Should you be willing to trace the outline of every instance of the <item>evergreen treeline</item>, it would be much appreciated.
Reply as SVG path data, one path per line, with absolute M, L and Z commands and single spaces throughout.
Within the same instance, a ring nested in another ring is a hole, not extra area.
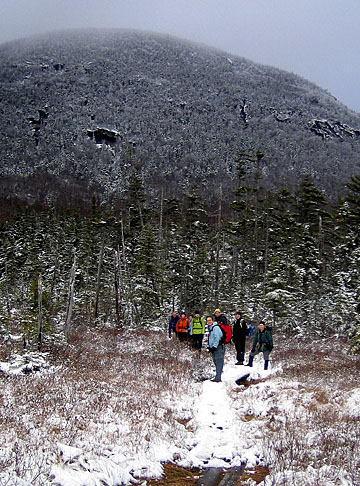
M 40 321 L 47 336 L 60 324 L 73 328 L 79 325 L 107 324 L 116 326 L 145 325 L 167 319 L 173 308 L 190 312 L 197 308 L 206 313 L 218 306 L 227 311 L 242 310 L 249 319 L 264 317 L 279 329 L 322 335 L 342 332 L 351 328 L 355 352 L 360 350 L 360 329 L 358 325 L 360 277 L 360 176 L 354 176 L 347 185 L 348 194 L 336 207 L 329 205 L 324 195 L 309 177 L 304 177 L 294 194 L 285 188 L 276 193 L 263 190 L 260 175 L 247 177 L 249 162 L 259 163 L 264 154 L 257 152 L 255 157 L 240 153 L 238 161 L 238 183 L 230 205 L 224 203 L 225 188 L 220 185 L 205 204 L 196 186 L 191 187 L 186 192 L 179 190 L 176 197 L 167 198 L 163 194 L 155 201 L 146 197 L 140 173 L 133 169 L 124 198 L 101 208 L 94 197 L 87 213 L 74 210 L 45 207 L 41 209 L 17 209 L 11 218 L 1 223 L 0 260 L 1 277 L 0 294 L 3 329 L 12 330 L 12 324 L 22 325 L 25 337 L 36 342 Z

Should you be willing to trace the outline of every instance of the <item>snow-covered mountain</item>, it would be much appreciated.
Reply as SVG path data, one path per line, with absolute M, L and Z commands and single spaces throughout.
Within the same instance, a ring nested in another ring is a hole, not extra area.
M 201 191 L 214 188 L 221 180 L 230 194 L 236 178 L 236 158 L 240 150 L 255 154 L 258 149 L 266 154 L 258 168 L 262 176 L 262 183 L 266 188 L 285 186 L 293 189 L 303 175 L 310 173 L 331 198 L 341 193 L 350 176 L 359 172 L 360 132 L 360 115 L 348 109 L 327 92 L 297 75 L 259 64 L 216 50 L 164 35 L 118 30 L 96 30 L 91 31 L 69 31 L 7 43 L 0 46 L 0 125 L 1 129 L 0 150 L 1 191 L 3 196 L 34 202 L 67 193 L 70 198 L 87 195 L 91 185 L 104 194 L 121 193 L 126 187 L 130 166 L 135 163 L 139 166 L 149 193 L 161 187 L 169 194 L 195 183 Z

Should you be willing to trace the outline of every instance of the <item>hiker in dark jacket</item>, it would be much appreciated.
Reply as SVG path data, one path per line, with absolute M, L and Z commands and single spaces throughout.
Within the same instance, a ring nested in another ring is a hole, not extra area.
M 169 322 L 169 338 L 171 338 L 171 334 L 172 332 L 176 334 L 176 325 L 180 318 L 177 313 L 178 312 L 174 311 L 171 316 Z
M 242 317 L 241 312 L 235 312 L 235 320 L 233 326 L 232 332 L 233 334 L 232 338 L 235 345 L 236 351 L 236 358 L 237 360 L 236 365 L 243 365 L 244 360 L 245 348 L 245 343 L 248 330 L 246 322 Z
M 218 307 L 214 312 L 214 321 L 215 321 L 219 324 L 227 324 L 227 319 L 225 315 L 220 313 L 222 312 L 221 311 Z
M 269 356 L 273 348 L 273 342 L 271 332 L 265 328 L 265 324 L 264 321 L 260 321 L 259 325 L 258 330 L 255 335 L 252 348 L 250 353 L 249 360 L 247 366 L 253 367 L 253 360 L 254 356 L 262 352 L 264 359 L 264 370 L 268 370 Z

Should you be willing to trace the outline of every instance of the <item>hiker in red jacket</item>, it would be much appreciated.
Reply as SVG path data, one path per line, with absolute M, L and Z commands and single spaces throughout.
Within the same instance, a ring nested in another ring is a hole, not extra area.
M 180 318 L 176 325 L 176 332 L 178 337 L 180 341 L 186 341 L 188 337 L 188 333 L 189 321 L 186 316 L 185 312 L 180 313 Z

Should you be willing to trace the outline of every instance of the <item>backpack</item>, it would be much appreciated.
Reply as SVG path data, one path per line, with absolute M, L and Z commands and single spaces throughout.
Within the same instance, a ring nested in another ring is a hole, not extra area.
M 272 337 L 272 326 L 266 325 L 265 327 L 265 331 L 269 331 L 269 332 Z
M 249 323 L 248 330 L 248 337 L 252 337 L 255 333 L 255 329 L 254 328 L 251 324 L 252 323 Z
M 272 326 L 266 325 L 265 327 L 265 331 L 268 331 L 271 337 L 272 340 Z M 268 345 L 269 352 L 270 351 L 272 351 L 273 347 L 273 346 Z
M 232 338 L 232 333 L 231 326 L 227 323 L 218 323 L 218 325 L 222 331 L 223 335 L 222 340 L 221 338 L 220 344 L 226 344 L 230 342 Z

